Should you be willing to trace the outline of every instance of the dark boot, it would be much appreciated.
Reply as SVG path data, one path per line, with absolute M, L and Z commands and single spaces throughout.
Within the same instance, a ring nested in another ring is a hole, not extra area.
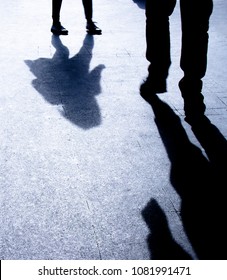
M 88 21 L 87 20 L 86 29 L 88 34 L 95 35 L 100 35 L 102 34 L 102 30 L 97 26 L 96 25 L 92 20 Z
M 64 27 L 62 26 L 60 22 L 56 23 L 53 23 L 52 27 L 51 28 L 51 32 L 55 35 L 68 35 L 68 30 Z
M 202 122 L 207 119 L 204 114 L 206 109 L 206 107 L 204 103 L 204 97 L 201 92 L 202 90 L 202 81 L 200 80 L 195 81 L 195 80 L 187 78 L 183 78 L 179 83 L 179 87 L 184 101 L 185 121 L 189 123 L 190 125 L 194 126 Z

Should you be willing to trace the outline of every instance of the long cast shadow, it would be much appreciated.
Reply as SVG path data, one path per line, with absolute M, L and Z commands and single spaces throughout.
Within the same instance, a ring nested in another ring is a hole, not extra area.
M 82 46 L 79 52 L 74 56 L 70 58 L 68 48 L 62 44 L 60 37 L 56 36 L 52 36 L 52 44 L 56 50 L 56 51 L 52 58 L 40 58 L 34 61 L 26 60 L 25 62 L 29 67 L 31 72 L 35 75 L 36 79 L 31 82 L 33 86 L 44 98 L 48 102 L 53 105 L 59 105 L 63 107 L 62 115 L 74 124 L 84 129 L 89 129 L 101 124 L 101 115 L 99 107 L 95 97 L 101 92 L 100 80 L 102 71 L 105 67 L 102 63 L 90 71 L 90 64 L 92 57 L 92 50 L 94 46 L 94 40 L 92 35 L 86 35 Z
M 171 168 L 170 179 L 171 183 L 181 198 L 181 208 L 180 213 L 185 232 L 196 254 L 199 259 L 210 259 L 215 260 L 227 258 L 226 233 L 225 227 L 226 215 L 225 189 L 226 183 L 226 178 L 223 182 L 226 170 L 226 141 L 216 127 L 208 122 L 205 127 L 195 129 L 198 137 L 202 143 L 208 155 L 209 161 L 199 148 L 191 143 L 181 123 L 180 119 L 168 105 L 155 96 L 150 102 L 155 115 L 155 121 L 169 158 L 171 163 Z M 152 230 L 154 230 L 151 222 L 154 209 L 148 204 L 142 213 L 144 217 L 144 211 L 150 212 L 150 218 L 148 222 L 148 227 Z M 165 248 L 160 248 L 163 254 L 165 254 Z M 153 244 L 148 244 L 151 249 Z M 163 219 L 162 214 L 159 219 Z M 155 239 L 151 241 L 155 244 Z M 173 259 L 175 253 L 172 252 Z M 169 255 L 170 260 L 172 255 Z

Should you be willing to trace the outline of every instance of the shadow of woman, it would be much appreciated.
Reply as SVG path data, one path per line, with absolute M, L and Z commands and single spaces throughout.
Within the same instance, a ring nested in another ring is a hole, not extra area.
M 29 67 L 31 72 L 35 75 L 36 79 L 31 82 L 33 86 L 44 98 L 48 102 L 53 105 L 61 105 L 63 109 L 62 115 L 74 124 L 86 130 L 101 124 L 101 113 L 95 97 L 97 95 L 101 92 L 100 79 L 101 81 L 101 72 L 105 67 L 102 63 L 90 71 L 90 64 L 92 57 L 92 50 L 94 46 L 94 41 L 93 36 L 87 34 L 83 42 L 83 45 L 78 53 L 73 57 L 69 59 L 69 51 L 67 47 L 63 45 L 59 37 L 52 35 L 52 44 L 56 50 L 56 51 L 52 58 L 40 58 L 35 61 L 27 60 L 25 62 Z
M 155 121 L 169 158 L 171 163 L 171 168 L 170 179 L 171 183 L 181 198 L 181 207 L 180 214 L 185 232 L 199 260 L 200 259 L 208 259 L 215 260 L 227 258 L 226 243 L 226 231 L 224 226 L 226 219 L 226 204 L 223 200 L 225 191 L 222 179 L 225 174 L 217 173 L 217 169 L 222 173 L 224 169 L 215 168 L 219 165 L 219 157 L 215 157 L 215 161 L 209 161 L 199 148 L 191 143 L 181 123 L 180 119 L 167 104 L 162 101 L 155 95 L 150 102 L 155 115 Z M 218 147 L 211 145 L 218 144 L 213 141 L 209 145 L 213 156 L 215 150 L 220 149 L 220 155 L 222 152 L 226 153 L 226 144 L 219 132 L 219 136 L 223 145 Z M 213 130 L 218 131 L 208 121 L 207 126 L 212 126 Z M 153 227 L 150 221 L 148 227 Z M 199 133 L 199 128 L 197 128 L 197 133 Z

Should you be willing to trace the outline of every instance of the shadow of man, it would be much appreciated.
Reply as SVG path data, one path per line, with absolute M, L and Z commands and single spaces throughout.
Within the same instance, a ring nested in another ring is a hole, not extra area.
M 201 150 L 190 142 L 179 118 L 167 104 L 162 101 L 155 95 L 150 102 L 155 115 L 155 121 L 169 158 L 171 163 L 170 181 L 181 199 L 181 207 L 180 214 L 185 232 L 199 260 L 200 259 L 206 259 L 215 260 L 227 258 L 227 248 L 225 224 L 226 218 L 226 208 L 224 183 L 223 179 L 225 175 L 224 168 L 220 168 L 224 163 L 226 168 L 226 142 L 221 134 L 215 126 L 208 121 L 206 131 L 210 131 L 210 134 L 202 134 L 210 153 L 210 160 L 203 154 Z M 197 133 L 201 135 L 201 130 L 197 126 Z M 205 140 L 210 135 L 213 140 Z M 149 221 L 148 227 L 152 228 L 152 223 Z M 215 157 L 215 151 L 219 151 Z
M 56 50 L 53 58 L 40 58 L 34 61 L 26 60 L 25 62 L 29 67 L 31 72 L 35 75 L 36 79 L 31 82 L 33 86 L 44 98 L 48 102 L 53 105 L 61 105 L 63 109 L 61 114 L 74 124 L 86 130 L 101 124 L 101 116 L 99 107 L 96 100 L 95 96 L 102 92 L 100 83 L 101 77 L 101 72 L 105 67 L 102 63 L 90 71 L 90 64 L 92 57 L 92 50 L 94 46 L 94 41 L 93 36 L 87 35 L 83 41 L 83 45 L 78 53 L 73 57 L 69 59 L 69 51 L 67 47 L 63 45 L 59 37 L 52 35 L 52 44 Z

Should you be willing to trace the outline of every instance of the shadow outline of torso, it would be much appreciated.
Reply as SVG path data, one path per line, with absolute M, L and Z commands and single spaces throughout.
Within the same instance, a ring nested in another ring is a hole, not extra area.
M 181 200 L 180 216 L 185 232 L 198 259 L 211 260 L 227 259 L 227 245 L 225 224 L 226 216 L 225 186 L 226 178 L 227 154 L 227 141 L 217 128 L 212 124 L 208 122 L 206 124 L 192 129 L 197 138 L 206 152 L 207 158 L 202 152 L 200 148 L 191 143 L 181 123 L 180 119 L 168 105 L 155 96 L 150 103 L 152 107 L 155 117 L 155 122 L 171 163 L 170 181 L 173 187 L 179 195 Z M 164 236 L 166 240 L 174 239 L 170 235 L 167 222 L 164 212 L 160 207 L 153 197 L 143 210 L 142 215 L 151 232 L 148 238 L 148 245 L 150 249 L 152 259 L 171 259 L 188 258 L 180 249 L 178 254 L 172 250 L 174 247 L 172 242 L 163 242 L 162 237 Z M 158 246 L 161 244 L 167 244 L 168 248 Z M 158 231 L 161 227 L 166 233 Z M 159 224 L 155 223 L 159 220 Z
M 53 105 L 57 105 L 62 106 L 63 109 L 60 113 L 67 119 L 74 124 L 85 130 L 101 125 L 101 115 L 99 106 L 96 100 L 96 96 L 101 93 L 101 86 L 100 84 L 102 71 L 105 67 L 102 63 L 90 71 L 90 64 L 92 57 L 92 52 L 94 45 L 94 38 L 90 35 L 86 35 L 80 50 L 76 55 L 70 58 L 68 48 L 62 44 L 61 39 L 57 36 L 52 35 L 52 44 L 56 50 L 56 51 L 52 58 L 40 58 L 36 60 L 25 60 L 26 65 L 27 65 L 36 78 L 32 82 L 33 87 L 41 94 L 46 101 Z

